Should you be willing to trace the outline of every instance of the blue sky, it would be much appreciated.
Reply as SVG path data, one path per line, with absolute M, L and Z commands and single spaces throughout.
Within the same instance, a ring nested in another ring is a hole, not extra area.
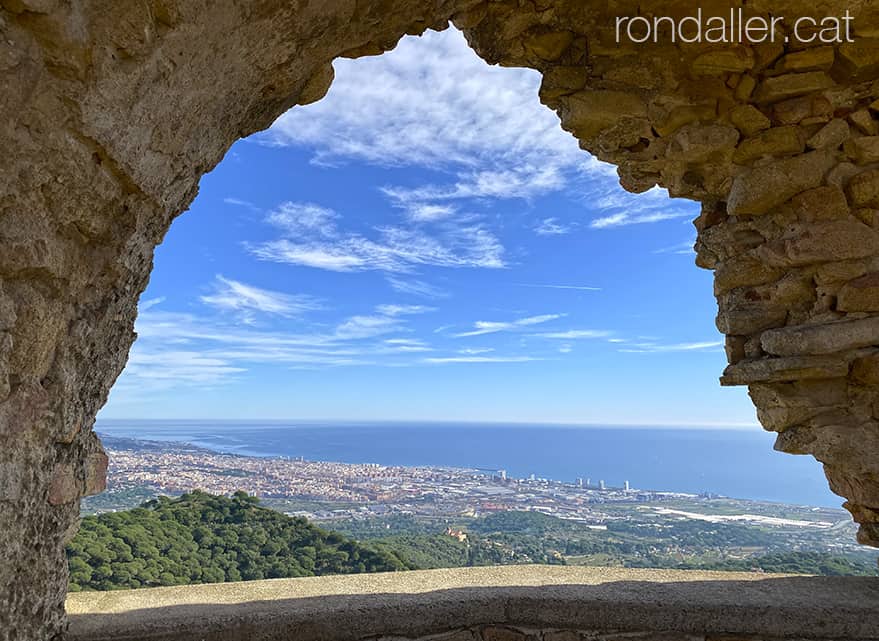
M 461 34 L 453 30 L 403 40 L 395 50 L 376 58 L 336 61 L 336 81 L 323 101 L 287 112 L 270 129 L 235 144 L 221 164 L 202 180 L 200 193 L 189 211 L 177 219 L 157 253 L 153 278 L 141 301 L 136 344 L 101 418 L 255 418 L 447 420 L 696 425 L 755 424 L 754 411 L 743 389 L 720 389 L 717 378 L 725 365 L 710 276 L 693 265 L 695 203 L 668 199 L 661 189 L 635 196 L 619 188 L 614 169 L 587 155 L 537 100 L 538 73 L 487 66 L 468 49 Z

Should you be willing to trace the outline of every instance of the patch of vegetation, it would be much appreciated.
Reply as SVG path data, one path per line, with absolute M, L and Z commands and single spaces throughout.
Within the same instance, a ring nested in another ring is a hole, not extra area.
M 293 518 L 260 506 L 258 499 L 240 491 L 230 498 L 195 492 L 173 499 L 158 497 L 133 510 L 85 517 L 78 533 L 67 549 L 70 572 L 70 590 L 101 590 L 320 575 L 402 570 L 410 567 L 390 550 L 365 546 L 341 534 L 320 529 L 303 518 Z

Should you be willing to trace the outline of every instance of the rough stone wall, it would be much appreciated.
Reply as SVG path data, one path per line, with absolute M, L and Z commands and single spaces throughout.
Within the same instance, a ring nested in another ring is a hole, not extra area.
M 777 448 L 821 459 L 832 488 L 847 498 L 864 543 L 879 544 L 879 229 L 879 15 L 871 3 L 755 0 L 746 4 L 750 12 L 783 16 L 856 14 L 857 42 L 836 47 L 807 47 L 799 43 L 726 47 L 698 44 L 615 45 L 612 26 L 617 15 L 691 15 L 693 2 L 614 0 L 331 0 L 226 0 L 0 0 L 0 363 L 0 639 L 49 639 L 62 632 L 66 573 L 63 548 L 76 529 L 79 497 L 102 490 L 107 460 L 92 430 L 95 415 L 125 362 L 132 341 L 137 299 L 148 281 L 154 247 L 196 194 L 199 177 L 213 167 L 236 139 L 268 126 L 284 109 L 321 98 L 332 81 L 332 59 L 377 54 L 392 48 L 402 35 L 455 22 L 486 61 L 538 69 L 544 76 L 540 97 L 590 152 L 619 166 L 623 187 L 638 192 L 660 183 L 674 195 L 700 200 L 698 264 L 715 271 L 719 329 L 726 334 L 729 361 L 722 383 L 748 385 L 764 426 L 779 433 Z M 723 11 L 742 3 L 707 1 L 702 8 Z
M 679 632 L 668 632 L 650 631 L 640 632 L 601 630 L 543 629 L 514 626 L 486 625 L 481 627 L 465 628 L 414 639 L 396 636 L 381 636 L 375 641 L 783 641 L 778 637 L 759 636 L 683 634 Z M 830 641 L 817 636 L 808 639 L 799 638 L 798 641 Z
M 832 490 L 848 499 L 846 505 L 860 525 L 859 542 L 879 546 L 879 273 L 879 8 L 869 3 L 727 2 L 699 3 L 709 15 L 713 7 L 722 16 L 732 7 L 747 6 L 747 15 L 786 15 L 788 28 L 796 16 L 841 16 L 847 8 L 854 17 L 855 42 L 831 46 L 807 45 L 796 40 L 750 45 L 673 44 L 668 33 L 659 43 L 616 45 L 613 16 L 689 16 L 696 6 L 692 2 L 537 3 L 527 11 L 515 3 L 494 3 L 476 8 L 459 21 L 477 51 L 488 61 L 537 68 L 543 73 L 540 100 L 558 112 L 563 124 L 593 155 L 618 165 L 622 187 L 637 193 L 661 184 L 674 196 L 702 201 L 702 214 L 696 221 L 698 266 L 714 270 L 718 329 L 725 334 L 729 364 L 720 381 L 725 385 L 747 385 L 763 427 L 779 433 L 775 449 L 795 454 L 811 454 L 823 463 Z

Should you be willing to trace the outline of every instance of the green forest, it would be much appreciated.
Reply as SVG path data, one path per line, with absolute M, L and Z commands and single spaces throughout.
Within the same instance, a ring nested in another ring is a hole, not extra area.
M 228 498 L 197 491 L 176 498 L 158 497 L 135 509 L 83 517 L 81 529 L 68 548 L 71 590 L 100 590 L 368 572 L 529 563 L 780 572 L 837 575 L 877 575 L 876 559 L 861 559 L 817 551 L 774 549 L 777 537 L 758 528 L 735 524 L 706 524 L 685 520 L 664 524 L 661 530 L 637 523 L 618 521 L 599 532 L 579 523 L 535 512 L 502 512 L 470 519 L 431 519 L 402 515 L 333 522 L 334 532 L 323 529 L 300 517 L 292 517 L 260 505 L 259 499 L 240 492 Z M 444 534 L 448 525 L 467 531 L 464 542 Z M 763 550 L 744 558 L 731 556 L 728 551 L 738 549 Z
M 259 506 L 259 500 L 240 491 L 231 497 L 214 496 L 197 491 L 172 499 L 160 497 L 132 510 L 85 517 L 78 533 L 67 549 L 70 572 L 70 590 L 102 590 L 289 577 L 402 570 L 409 568 L 390 550 L 367 547 L 343 535 L 318 528 L 303 518 L 296 518 Z

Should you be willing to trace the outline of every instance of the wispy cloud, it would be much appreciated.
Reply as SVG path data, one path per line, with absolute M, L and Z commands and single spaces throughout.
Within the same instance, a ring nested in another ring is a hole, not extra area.
M 433 348 L 423 340 L 415 338 L 394 338 L 383 341 L 390 351 L 399 352 L 424 352 L 433 351 Z
M 373 315 L 361 315 L 353 316 L 342 323 L 337 327 L 333 337 L 346 340 L 369 338 L 386 334 L 400 330 L 402 323 L 401 317 L 411 315 L 432 312 L 435 308 L 425 306 L 411 305 L 386 304 L 377 306 Z
M 555 284 L 543 284 L 521 283 L 516 283 L 516 285 L 522 287 L 555 289 L 568 290 L 591 291 L 602 291 L 601 287 L 575 285 Z
M 722 347 L 723 341 L 700 341 L 698 342 L 690 342 L 667 344 L 660 344 L 651 342 L 626 344 L 626 347 L 620 348 L 618 351 L 626 353 L 653 353 L 676 352 L 715 351 Z
M 381 165 L 400 166 L 416 164 L 429 167 L 497 165 L 501 167 L 556 164 L 559 156 L 583 158 L 574 139 L 559 128 L 557 117 L 536 100 L 541 76 L 535 71 L 490 66 L 476 56 L 461 33 L 453 28 L 441 33 L 428 32 L 419 38 L 404 37 L 394 50 L 380 57 L 335 61 L 335 80 L 327 96 L 318 103 L 294 109 L 281 116 L 261 139 L 270 144 L 311 146 L 317 162 L 335 163 L 353 158 Z
M 313 203 L 301 203 L 286 201 L 271 212 L 267 218 L 267 222 L 281 228 L 290 235 L 297 236 L 305 234 L 332 237 L 337 236 L 336 220 L 338 216 L 333 210 Z
M 695 254 L 694 245 L 696 240 L 692 239 L 677 244 L 655 250 L 651 253 L 658 254 L 667 254 L 690 255 Z
M 251 211 L 259 211 L 259 207 L 258 207 L 253 203 L 249 201 L 237 198 L 232 197 L 228 197 L 223 199 L 224 203 L 235 206 L 242 207 Z
M 384 166 L 416 166 L 439 169 L 452 178 L 421 186 L 387 185 L 383 191 L 394 205 L 406 209 L 415 220 L 437 220 L 448 216 L 454 201 L 465 199 L 495 199 L 530 198 L 561 189 L 570 181 L 594 169 L 607 173 L 605 166 L 580 150 L 575 138 L 561 129 L 557 115 L 539 103 L 540 74 L 531 70 L 490 66 L 476 56 L 461 33 L 453 28 L 441 33 L 429 32 L 419 38 L 405 37 L 394 50 L 379 57 L 335 61 L 335 81 L 322 101 L 288 111 L 255 140 L 272 145 L 294 145 L 311 149 L 314 163 L 333 166 L 353 160 Z
M 314 297 L 303 295 L 293 295 L 260 288 L 217 275 L 213 287 L 214 293 L 200 297 L 201 302 L 218 309 L 238 313 L 241 321 L 252 322 L 256 312 L 287 317 L 299 316 L 304 313 L 321 309 L 320 303 Z
M 504 249 L 499 240 L 485 227 L 477 222 L 461 224 L 448 222 L 436 225 L 429 232 L 418 227 L 385 226 L 376 229 L 376 238 L 372 239 L 355 232 L 344 232 L 338 228 L 339 214 L 319 205 L 287 202 L 270 214 L 267 221 L 282 231 L 283 236 L 279 239 L 248 246 L 251 253 L 262 260 L 342 272 L 374 270 L 392 272 L 408 272 L 419 266 L 501 268 L 505 266 Z
M 414 279 L 408 280 L 393 276 L 388 276 L 387 281 L 394 290 L 401 293 L 431 299 L 445 298 L 449 296 L 449 292 L 423 281 Z
M 614 333 L 606 330 L 582 329 L 573 329 L 564 331 L 536 333 L 534 336 L 551 339 L 573 340 L 584 339 L 607 338 Z
M 557 218 L 551 217 L 541 220 L 535 229 L 535 232 L 539 235 L 562 235 L 570 233 L 570 227 L 560 223 Z
M 393 335 L 412 331 L 407 325 L 407 317 L 434 311 L 431 307 L 417 305 L 385 304 L 376 306 L 372 313 L 349 316 L 330 328 L 322 327 L 320 331 L 293 332 L 258 328 L 228 321 L 222 317 L 150 310 L 141 312 L 136 324 L 139 337 L 132 350 L 129 362 L 116 388 L 131 391 L 172 388 L 177 385 L 212 386 L 233 381 L 245 375 L 253 365 L 260 364 L 299 368 L 358 366 L 369 364 L 395 365 L 400 363 L 389 359 L 433 350 L 428 343 L 416 337 Z
M 469 355 L 476 355 L 494 352 L 494 348 L 467 348 L 458 350 L 458 354 Z
M 683 218 L 694 218 L 698 213 L 695 204 L 688 201 L 670 199 L 666 190 L 656 187 L 642 194 L 632 194 L 624 191 L 615 185 L 611 186 L 597 181 L 588 184 L 584 197 L 596 213 L 602 214 L 592 220 L 589 225 L 592 229 L 602 229 L 639 224 L 644 224 Z
M 409 216 L 416 221 L 434 221 L 444 219 L 454 215 L 457 211 L 456 207 L 452 205 L 447 205 L 420 203 L 413 203 L 408 209 Z
M 528 356 L 454 356 L 450 357 L 431 357 L 423 359 L 423 362 L 436 364 L 457 363 L 515 363 L 536 361 L 541 359 Z
M 436 311 L 436 308 L 428 306 L 420 305 L 390 304 L 383 304 L 376 307 L 376 311 L 384 315 L 392 317 L 408 315 L 421 314 Z
M 155 297 L 150 299 L 140 301 L 138 305 L 138 312 L 144 312 L 163 303 L 167 299 L 164 297 Z
M 460 333 L 454 334 L 455 337 L 469 337 L 505 331 L 514 331 L 555 320 L 563 316 L 562 314 L 546 314 L 535 316 L 527 317 L 511 321 L 475 321 L 473 330 Z

